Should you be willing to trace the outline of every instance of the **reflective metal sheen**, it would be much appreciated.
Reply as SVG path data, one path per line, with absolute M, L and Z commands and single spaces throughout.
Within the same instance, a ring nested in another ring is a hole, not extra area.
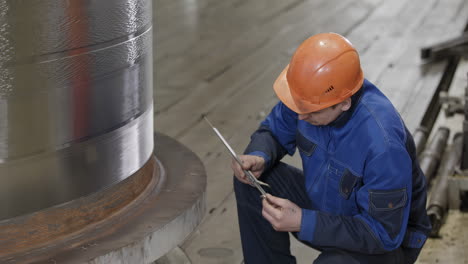
M 152 42 L 152 15 L 151 0 L 0 0 L 0 220 L 33 212 L 59 204 L 90 194 L 122 180 L 136 172 L 149 158 L 153 150 Z

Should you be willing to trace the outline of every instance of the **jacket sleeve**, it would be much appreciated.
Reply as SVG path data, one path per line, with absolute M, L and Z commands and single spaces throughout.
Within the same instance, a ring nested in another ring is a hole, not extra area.
M 296 145 L 295 141 L 297 122 L 297 114 L 285 106 L 283 103 L 279 102 L 261 124 L 259 128 L 255 131 L 251 137 L 251 140 L 244 153 L 247 154 L 260 156 L 264 158 L 266 162 L 267 169 L 280 160 L 287 154 L 293 155 L 295 151 Z
M 394 250 L 400 246 L 405 234 L 409 216 L 412 184 L 412 161 L 404 147 L 389 145 L 384 152 L 371 159 L 365 166 L 362 186 L 357 190 L 356 199 L 359 213 L 353 216 L 333 215 L 313 210 L 303 209 L 301 229 L 299 233 L 299 238 L 319 247 L 332 247 L 369 254 L 376 254 Z

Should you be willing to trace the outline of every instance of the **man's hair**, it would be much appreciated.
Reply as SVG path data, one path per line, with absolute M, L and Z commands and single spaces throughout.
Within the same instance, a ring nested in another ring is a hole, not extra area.
M 360 94 L 364 85 L 365 84 L 363 84 L 360 89 L 359 89 L 357 93 L 356 93 L 350 97 L 351 99 L 351 107 L 356 103 L 357 97 L 359 97 Z M 336 107 L 342 102 L 338 103 L 329 107 L 332 109 L 336 109 Z

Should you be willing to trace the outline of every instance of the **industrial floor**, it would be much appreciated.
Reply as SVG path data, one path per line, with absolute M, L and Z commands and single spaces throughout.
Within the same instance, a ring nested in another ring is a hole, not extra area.
M 352 0 L 348 1 L 334 0 L 175 0 L 169 1 L 155 0 L 153 4 L 155 29 L 154 54 L 155 129 L 177 139 L 195 152 L 202 160 L 207 170 L 208 180 L 206 199 L 207 213 L 202 223 L 185 242 L 158 263 L 214 263 L 239 264 L 243 262 L 232 183 L 229 157 L 223 146 L 210 129 L 200 118 L 205 113 L 238 152 L 242 152 L 251 134 L 277 101 L 272 88 L 272 83 L 288 61 L 297 46 L 309 36 L 322 32 L 336 32 L 348 37 L 360 53 L 365 77 L 380 87 L 396 106 L 411 131 L 418 127 L 447 65 L 445 61 L 427 64 L 419 60 L 420 48 L 457 36 L 464 30 L 468 17 L 468 0 Z M 447 224 L 442 231 L 442 238 L 428 241 L 418 263 L 468 263 L 468 215 L 455 211 L 450 213 Z M 292 250 L 300 263 L 311 263 L 318 253 L 292 239 Z M 286 161 L 300 167 L 300 162 L 297 157 L 286 157 Z

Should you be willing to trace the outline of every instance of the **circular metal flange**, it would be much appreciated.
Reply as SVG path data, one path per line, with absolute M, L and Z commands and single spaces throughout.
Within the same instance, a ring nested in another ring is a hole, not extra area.
M 183 145 L 167 136 L 155 133 L 155 158 L 151 159 L 142 169 L 120 184 L 90 196 L 25 216 L 0 221 L 0 263 L 88 263 L 92 264 L 107 263 L 150 263 L 157 259 L 181 242 L 192 232 L 202 219 L 205 209 L 206 174 L 202 163 L 196 155 Z

